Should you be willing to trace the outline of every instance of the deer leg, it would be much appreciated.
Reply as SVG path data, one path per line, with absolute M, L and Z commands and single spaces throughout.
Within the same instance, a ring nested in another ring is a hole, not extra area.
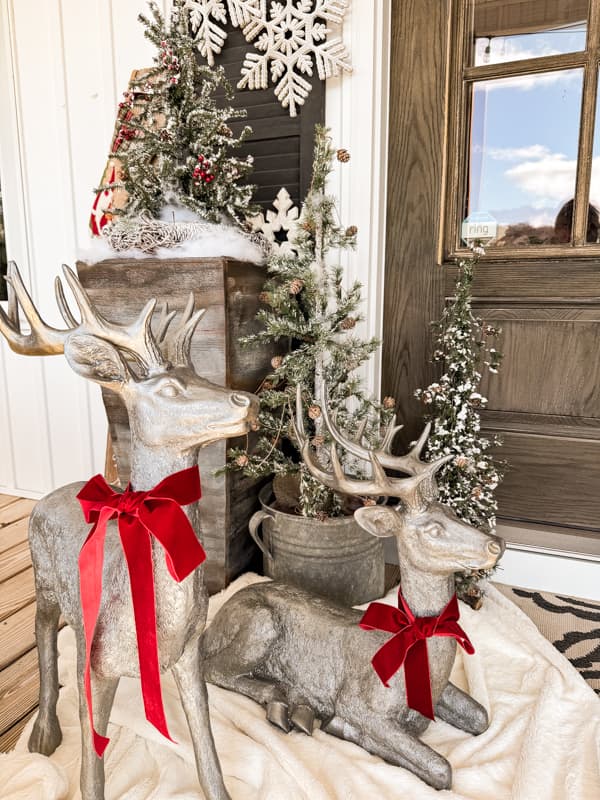
M 104 759 L 97 756 L 94 747 L 88 712 L 84 683 L 85 655 L 85 642 L 82 635 L 77 637 L 77 667 L 80 723 L 82 748 L 81 759 L 80 787 L 82 800 L 104 800 L 105 775 L 104 770 Z M 92 698 L 96 731 L 101 735 L 105 736 L 116 690 L 119 682 L 119 678 L 109 679 L 92 674 Z
M 29 752 L 36 752 L 48 756 L 54 752 L 61 742 L 62 735 L 56 711 L 59 690 L 58 667 L 57 635 L 60 610 L 58 604 L 48 601 L 39 591 L 37 602 L 35 625 L 40 679 L 39 712 L 28 742 Z
M 411 734 L 396 727 L 386 717 L 381 717 L 381 730 L 376 732 L 366 731 L 337 716 L 327 722 L 321 729 L 325 732 L 356 744 L 371 753 L 394 765 L 408 769 L 429 785 L 438 790 L 450 789 L 452 781 L 452 767 L 446 759 Z
M 201 670 L 198 639 L 189 641 L 180 659 L 173 667 L 173 672 L 189 727 L 195 755 L 199 782 L 207 800 L 232 800 L 226 790 L 210 724 L 208 697 L 205 681 Z
M 475 735 L 483 733 L 489 726 L 488 714 L 485 708 L 467 694 L 449 682 L 439 698 L 435 711 L 436 715 L 441 719 L 459 729 Z

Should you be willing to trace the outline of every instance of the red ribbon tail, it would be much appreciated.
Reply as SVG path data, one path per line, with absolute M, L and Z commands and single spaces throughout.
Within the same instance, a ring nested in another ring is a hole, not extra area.
M 104 553 L 104 544 L 106 532 L 106 523 L 113 514 L 113 509 L 106 508 L 101 511 L 97 522 L 92 529 L 80 551 L 79 565 L 80 592 L 86 651 L 86 656 L 84 676 L 84 686 L 86 697 L 90 724 L 92 731 L 94 747 L 98 757 L 102 756 L 109 742 L 108 738 L 97 733 L 94 727 L 91 681 L 91 652 L 95 628 L 101 600 Z
M 420 639 L 408 651 L 405 662 L 405 678 L 407 705 L 429 719 L 434 720 L 434 713 L 432 700 L 427 645 L 426 640 Z
M 160 678 L 156 625 L 156 615 L 151 540 L 147 531 L 139 521 L 122 516 L 119 520 L 119 531 L 128 568 L 135 620 L 141 683 L 146 718 L 162 735 L 173 742 L 168 730 L 162 697 Z

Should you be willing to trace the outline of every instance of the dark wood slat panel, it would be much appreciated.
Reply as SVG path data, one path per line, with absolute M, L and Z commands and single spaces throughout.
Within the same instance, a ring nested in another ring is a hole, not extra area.
M 37 650 L 33 649 L 24 655 L 0 673 L 0 734 L 5 732 L 32 710 L 38 705 L 39 691 L 39 676 Z
M 241 77 L 241 68 L 247 52 L 257 52 L 252 43 L 247 43 L 242 32 L 228 23 L 226 44 L 221 54 L 216 57 L 216 63 L 224 68 L 227 77 L 234 89 L 235 95 L 232 101 L 226 101 L 222 91 L 216 95 L 235 108 L 244 108 L 249 112 L 245 121 L 232 121 L 230 125 L 237 136 L 246 123 L 254 129 L 246 149 L 240 149 L 241 153 L 259 154 L 271 146 L 271 155 L 281 154 L 276 168 L 281 173 L 276 176 L 264 176 L 264 170 L 273 171 L 273 160 L 266 166 L 257 159 L 250 181 L 258 186 L 256 201 L 266 209 L 270 206 L 280 188 L 285 185 L 297 206 L 307 192 L 312 170 L 312 155 L 315 123 L 325 120 L 325 83 L 320 81 L 316 70 L 311 78 L 306 76 L 313 88 L 296 118 L 291 118 L 287 109 L 283 108 L 274 93 L 274 88 L 271 84 L 265 89 L 258 90 L 238 89 L 237 84 Z M 299 177 L 291 178 L 284 172 L 299 165 L 300 172 Z M 276 187 L 275 192 L 268 193 L 272 186 Z M 289 144 L 293 139 L 294 147 L 290 149 Z M 280 149 L 282 140 L 285 148 Z
M 498 457 L 506 459 L 510 466 L 498 491 L 499 515 L 505 518 L 570 527 L 576 527 L 600 532 L 600 441 L 504 432 L 503 445 L 498 451 Z M 576 475 L 577 491 L 571 491 L 567 480 Z
M 1 554 L 18 544 L 27 540 L 28 534 L 29 518 L 26 517 L 0 529 L 0 554 Z
M 8 665 L 35 646 L 35 619 L 36 605 L 33 601 L 0 623 L 0 671 Z
M 0 753 L 5 752 L 9 752 L 13 750 L 23 730 L 29 721 L 37 712 L 37 708 L 36 708 L 20 720 L 11 728 L 0 736 Z
M 0 622 L 32 602 L 35 598 L 33 568 L 31 567 L 16 575 L 0 584 Z
M 413 396 L 414 390 L 429 384 L 437 376 L 437 369 L 429 362 L 432 345 L 431 320 L 439 318 L 443 306 L 444 272 L 439 266 L 438 242 L 440 238 L 441 196 L 444 168 L 445 128 L 445 96 L 448 31 L 451 4 L 446 0 L 406 0 L 393 6 L 391 40 L 391 68 L 390 129 L 386 259 L 384 311 L 383 372 L 383 394 L 395 396 L 404 429 L 398 438 L 403 446 L 415 438 L 421 426 L 422 409 Z

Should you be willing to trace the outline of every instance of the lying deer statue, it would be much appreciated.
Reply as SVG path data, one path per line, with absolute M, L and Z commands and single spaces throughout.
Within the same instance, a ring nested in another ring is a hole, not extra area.
M 149 301 L 136 321 L 129 325 L 111 324 L 94 307 L 72 271 L 65 267 L 63 272 L 76 300 L 81 318 L 79 324 L 67 304 L 60 279 L 56 283 L 57 302 L 68 328 L 60 331 L 43 323 L 15 265 L 11 264 L 7 276 L 10 297 L 8 314 L 0 311 L 0 330 L 14 351 L 28 355 L 64 354 L 72 368 L 80 375 L 121 394 L 127 407 L 132 435 L 131 481 L 134 491 L 147 491 L 171 474 L 196 465 L 198 449 L 216 440 L 245 433 L 255 422 L 259 403 L 253 395 L 223 389 L 198 376 L 190 361 L 191 338 L 204 310 L 194 312 L 192 298 L 178 326 L 169 326 L 175 315 L 164 312 L 155 335 L 150 325 L 156 301 Z M 62 487 L 38 502 L 31 517 L 29 537 L 35 576 L 37 604 L 36 627 L 40 672 L 40 708 L 29 742 L 29 750 L 49 755 L 61 744 L 61 732 L 56 712 L 58 692 L 57 655 L 57 629 L 60 614 L 75 631 L 82 745 L 81 790 L 82 800 L 104 800 L 104 764 L 95 751 L 84 691 L 85 641 L 77 558 L 90 530 L 76 496 L 83 486 L 78 483 Z M 178 584 L 168 572 L 164 551 L 153 537 L 151 555 L 154 574 L 157 638 L 161 672 L 173 670 L 192 738 L 200 784 L 207 800 L 228 800 L 210 727 L 206 687 L 201 675 L 198 646 L 209 603 L 201 565 Z M 138 652 L 128 572 L 114 521 L 108 523 L 105 551 L 103 588 L 91 654 L 94 725 L 100 736 L 105 734 L 119 677 L 139 675 Z M 184 511 L 196 535 L 200 532 L 198 503 L 191 503 Z M 19 305 L 28 321 L 31 332 L 22 331 L 19 320 Z
M 371 658 L 391 636 L 385 632 L 359 629 L 360 611 L 339 607 L 330 601 L 285 584 L 263 583 L 238 591 L 221 609 L 202 637 L 205 680 L 243 694 L 266 706 L 268 719 L 286 731 L 292 726 L 311 734 L 316 716 L 325 732 L 353 742 L 393 764 L 407 768 L 436 789 L 450 788 L 453 774 L 447 760 L 418 739 L 430 720 L 407 706 L 404 671 L 399 670 L 386 688 L 372 667 Z M 342 493 L 370 497 L 386 496 L 400 499 L 398 506 L 376 505 L 361 507 L 354 513 L 359 525 L 375 536 L 396 538 L 403 596 L 416 618 L 438 615 L 454 597 L 454 573 L 461 570 L 488 569 L 495 565 L 504 549 L 503 541 L 461 522 L 449 508 L 436 501 L 435 474 L 449 457 L 428 464 L 419 459 L 429 433 L 427 428 L 414 448 L 405 456 L 393 456 L 388 452 L 397 429 L 391 425 L 381 450 L 367 450 L 362 444 L 347 440 L 337 429 L 323 403 L 323 416 L 334 440 L 358 458 L 371 461 L 372 477 L 367 480 L 352 480 L 345 475 L 333 445 L 330 457 L 332 472 L 325 471 L 316 461 L 304 431 L 301 402 L 299 397 L 295 432 L 302 446 L 303 461 L 312 474 L 330 488 Z M 431 696 L 437 716 L 468 733 L 479 734 L 488 728 L 487 712 L 481 705 L 448 681 L 457 650 L 454 638 L 428 638 Z M 408 477 L 387 477 L 384 467 L 406 473 Z

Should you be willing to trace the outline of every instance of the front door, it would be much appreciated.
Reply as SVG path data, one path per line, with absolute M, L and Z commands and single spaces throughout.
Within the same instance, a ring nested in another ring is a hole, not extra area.
M 600 125 L 595 123 L 600 59 L 600 0 L 424 0 L 393 4 L 392 62 L 388 223 L 384 343 L 384 394 L 396 396 L 406 425 L 405 444 L 417 434 L 422 410 L 412 394 L 435 378 L 435 368 L 430 362 L 432 338 L 429 322 L 439 317 L 445 299 L 452 295 L 456 258 L 466 252 L 460 237 L 462 219 L 473 213 L 486 213 L 497 222 L 496 238 L 477 268 L 474 290 L 476 314 L 503 330 L 499 348 L 505 354 L 501 372 L 483 385 L 490 402 L 482 417 L 486 433 L 501 435 L 504 444 L 498 455 L 510 463 L 499 493 L 500 517 L 521 522 L 600 531 Z

